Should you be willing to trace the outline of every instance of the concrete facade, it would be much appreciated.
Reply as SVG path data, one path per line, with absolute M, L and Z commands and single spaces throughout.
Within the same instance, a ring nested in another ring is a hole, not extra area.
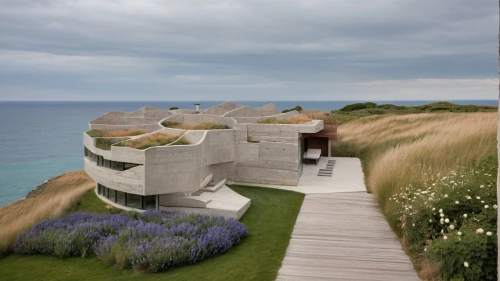
M 224 202 L 224 196 L 235 197 L 226 186 L 225 180 L 261 184 L 288 185 L 297 185 L 301 176 L 302 166 L 301 135 L 306 134 L 317 133 L 323 130 L 323 121 L 315 120 L 302 124 L 261 124 L 257 122 L 263 118 L 285 119 L 300 114 L 295 111 L 281 114 L 275 106 L 271 104 L 255 109 L 228 102 L 213 107 L 201 112 L 186 109 L 172 110 L 164 110 L 147 107 L 131 113 L 112 111 L 91 121 L 89 125 L 90 129 L 108 131 L 130 129 L 142 129 L 148 133 L 142 135 L 125 137 L 127 139 L 137 139 L 155 133 L 166 133 L 187 140 L 191 144 L 155 146 L 142 150 L 112 144 L 110 151 L 96 147 L 96 139 L 84 132 L 83 141 L 86 150 L 84 163 L 86 172 L 98 183 L 98 194 L 108 200 L 123 201 L 126 206 L 128 197 L 135 204 L 152 206 L 148 200 L 156 200 L 156 208 L 164 209 L 197 208 L 196 212 L 219 213 L 239 218 L 249 206 L 250 202 L 240 198 L 233 204 L 219 203 Z M 190 124 L 204 123 L 208 122 L 225 125 L 231 129 L 211 130 L 188 130 L 165 128 L 160 124 L 165 121 L 169 121 Z M 223 206 L 227 206 L 228 210 L 223 210 Z

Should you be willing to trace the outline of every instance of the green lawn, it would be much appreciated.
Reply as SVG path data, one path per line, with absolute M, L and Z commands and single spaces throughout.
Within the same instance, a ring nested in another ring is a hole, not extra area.
M 237 186 L 232 186 L 233 190 L 252 200 L 252 205 L 241 220 L 247 227 L 249 231 L 249 236 L 233 249 L 223 255 L 208 259 L 194 265 L 182 267 L 165 273 L 155 274 L 141 274 L 112 267 L 104 266 L 96 257 L 86 258 L 74 258 L 62 259 L 50 256 L 34 255 L 11 255 L 0 261 L 0 280 L 7 280 L 239 280 L 275 280 L 286 251 L 296 219 L 304 198 L 303 194 L 287 191 L 257 187 Z M 109 212 L 91 190 L 72 211 L 87 211 L 99 213 Z

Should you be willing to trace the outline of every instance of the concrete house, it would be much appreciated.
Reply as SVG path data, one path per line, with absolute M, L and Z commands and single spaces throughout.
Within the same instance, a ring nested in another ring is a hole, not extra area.
M 301 114 L 296 111 L 281 113 L 272 103 L 256 109 L 231 102 L 227 102 L 201 111 L 198 104 L 195 110 L 180 109 L 168 110 L 146 107 L 131 113 L 112 111 L 91 121 L 89 125 L 91 130 L 82 134 L 85 150 L 84 164 L 87 174 L 97 182 L 96 192 L 100 198 L 109 204 L 124 209 L 156 209 L 214 214 L 240 218 L 250 205 L 250 200 L 234 192 L 226 186 L 226 181 L 258 184 L 297 185 L 302 172 L 304 152 L 310 149 L 320 149 L 323 156 L 329 156 L 331 143 L 336 138 L 336 127 L 334 123 L 320 120 L 308 120 L 295 124 L 289 121 Z

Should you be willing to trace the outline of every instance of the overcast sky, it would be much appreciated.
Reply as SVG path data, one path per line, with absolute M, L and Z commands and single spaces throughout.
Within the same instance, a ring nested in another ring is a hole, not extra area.
M 307 100 L 349 100 L 496 99 L 498 94 L 498 2 L 491 0 L 270 0 L 233 1 L 229 0 L 105 0 L 0 0 L 0 100 Z

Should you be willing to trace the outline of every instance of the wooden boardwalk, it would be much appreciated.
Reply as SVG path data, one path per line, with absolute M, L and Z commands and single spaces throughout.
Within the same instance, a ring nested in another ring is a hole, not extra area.
M 345 193 L 311 194 L 306 196 L 292 234 L 292 238 L 278 276 L 277 280 L 379 280 L 383 281 L 394 280 L 420 280 L 409 258 L 404 252 L 399 242 L 381 213 L 374 196 L 365 192 L 348 192 Z

